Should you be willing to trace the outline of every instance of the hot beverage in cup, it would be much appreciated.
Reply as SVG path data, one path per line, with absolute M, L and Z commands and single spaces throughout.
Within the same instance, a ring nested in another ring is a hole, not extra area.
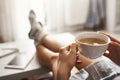
M 83 32 L 79 34 L 78 35 L 76 38 L 76 39 L 78 43 L 78 49 L 80 53 L 81 54 L 89 58 L 94 59 L 92 58 L 97 58 L 103 55 L 105 51 L 106 51 L 108 47 L 110 42 L 110 38 L 105 35 L 97 33 L 98 32 Z
M 105 44 L 107 42 L 101 39 L 95 38 L 85 38 L 83 39 L 78 40 L 83 43 L 94 45 Z

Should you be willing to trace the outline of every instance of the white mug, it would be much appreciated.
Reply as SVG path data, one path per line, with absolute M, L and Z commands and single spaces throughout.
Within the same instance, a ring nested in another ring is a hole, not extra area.
M 110 38 L 108 36 L 101 34 L 100 34 L 96 32 L 81 32 L 81 33 L 77 35 L 76 39 L 78 43 L 78 49 L 80 53 L 81 54 L 88 58 L 94 59 L 99 57 L 102 56 L 107 49 L 109 45 L 110 41 Z M 90 39 L 88 38 L 95 38 L 105 41 L 105 43 L 103 44 L 99 44 L 95 45 L 82 42 L 81 42 L 78 40 L 84 39 L 86 38 Z

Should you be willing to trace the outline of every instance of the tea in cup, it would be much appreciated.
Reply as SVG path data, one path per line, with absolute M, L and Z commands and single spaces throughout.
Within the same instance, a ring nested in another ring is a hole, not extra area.
M 110 38 L 108 36 L 101 34 L 100 34 L 96 32 L 81 32 L 81 33 L 77 35 L 76 39 L 78 44 L 78 49 L 80 53 L 81 54 L 85 56 L 86 57 L 93 59 L 97 58 L 103 55 L 105 51 L 106 51 L 108 47 L 110 42 Z

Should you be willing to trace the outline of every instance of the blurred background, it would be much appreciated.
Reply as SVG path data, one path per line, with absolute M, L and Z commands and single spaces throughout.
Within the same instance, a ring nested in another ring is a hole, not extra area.
M 119 36 L 120 32 L 120 0 L 0 0 L 0 42 L 8 42 L 12 41 L 23 40 L 28 39 L 28 33 L 30 30 L 30 24 L 28 18 L 29 12 L 32 8 L 34 10 L 37 16 L 37 20 L 41 22 L 43 22 L 42 23 L 48 32 L 53 33 L 69 32 L 75 32 L 77 33 L 83 31 L 105 31 L 111 34 L 115 34 Z

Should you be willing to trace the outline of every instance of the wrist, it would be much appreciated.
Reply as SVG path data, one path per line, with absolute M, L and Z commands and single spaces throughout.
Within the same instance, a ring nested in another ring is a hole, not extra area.
M 63 72 L 61 71 L 66 72 L 68 73 L 71 72 L 72 67 L 68 66 L 66 63 L 62 62 L 61 61 L 58 65 L 58 71 Z
M 65 65 L 67 64 L 61 63 L 58 65 L 57 76 L 57 80 L 69 80 L 69 78 L 71 73 L 71 69 L 67 67 L 69 66 Z
M 59 69 L 57 73 L 57 80 L 69 80 L 69 76 L 70 78 L 71 71 L 68 71 L 63 69 Z

